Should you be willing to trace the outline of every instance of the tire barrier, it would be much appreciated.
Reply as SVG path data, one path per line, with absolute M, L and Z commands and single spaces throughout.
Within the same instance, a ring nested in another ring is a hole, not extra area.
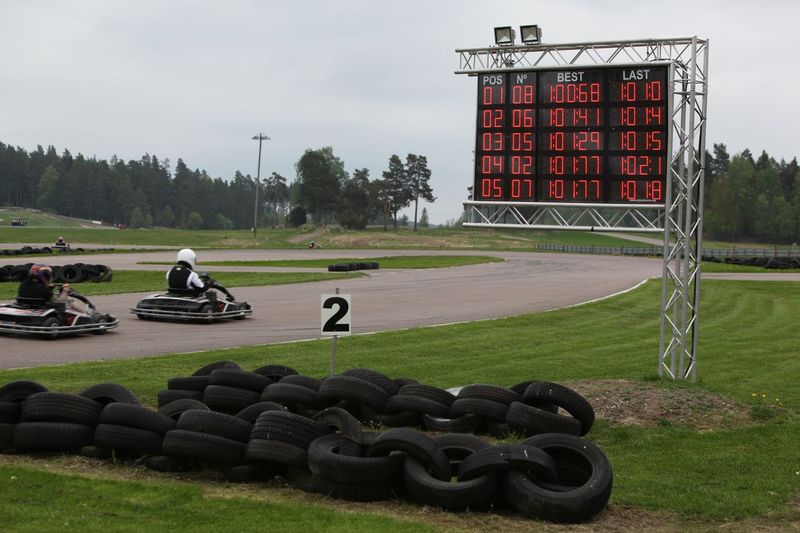
M 48 246 L 40 247 L 24 246 L 18 249 L 0 249 L 0 256 L 5 255 L 13 256 L 18 255 L 32 255 L 55 254 L 84 253 L 88 251 L 81 247 L 72 248 L 70 247 L 52 247 Z M 91 252 L 110 252 L 116 250 L 113 248 L 92 248 Z
M 771 270 L 778 269 L 800 269 L 800 258 L 793 256 L 769 256 L 747 257 L 725 257 L 709 256 L 703 255 L 702 260 L 706 261 L 736 265 L 755 266 Z
M 52 265 L 53 271 L 53 281 L 56 283 L 79 283 L 88 281 L 91 282 L 110 282 L 113 278 L 113 272 L 111 268 L 105 265 L 99 264 L 93 264 L 75 263 L 77 264 L 56 265 Z M 0 282 L 19 282 L 25 279 L 33 263 L 29 263 L 24 265 L 8 265 L 0 266 Z
M 364 270 L 379 269 L 379 263 L 375 262 L 354 262 L 352 263 L 341 263 L 328 265 L 328 271 L 335 272 L 344 272 L 351 271 Z
M 612 467 L 602 449 L 583 437 L 594 423 L 594 412 L 588 401 L 567 386 L 543 381 L 526 381 L 509 388 L 488 384 L 465 385 L 457 394 L 405 378 L 393 379 L 373 369 L 358 368 L 320 380 L 281 365 L 268 365 L 250 372 L 229 361 L 219 361 L 205 366 L 189 376 L 172 377 L 158 394 L 158 411 L 142 406 L 134 394 L 120 384 L 104 383 L 89 387 L 76 395 L 52 392 L 32 381 L 15 381 L 0 387 L 0 453 L 69 452 L 103 460 L 113 457 L 163 472 L 182 472 L 212 465 L 230 482 L 259 482 L 282 476 L 295 488 L 351 501 L 376 501 L 399 498 L 452 511 L 510 508 L 527 518 L 570 523 L 589 521 L 606 507 L 613 485 Z M 527 436 L 518 443 L 498 443 L 470 433 L 493 428 L 500 433 Z M 373 432 L 374 425 L 402 419 L 416 421 L 417 427 L 396 427 Z

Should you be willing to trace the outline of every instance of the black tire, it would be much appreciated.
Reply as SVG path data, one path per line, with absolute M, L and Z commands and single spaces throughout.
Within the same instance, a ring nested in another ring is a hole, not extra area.
M 449 406 L 455 401 L 456 396 L 446 390 L 433 386 L 422 384 L 409 384 L 401 387 L 398 393 L 400 395 L 407 395 L 430 399 L 430 400 Z
M 278 383 L 296 385 L 302 386 L 318 392 L 321 384 L 321 380 L 305 375 L 291 375 L 285 376 L 278 381 Z
M 295 369 L 284 365 L 270 364 L 255 369 L 254 372 L 270 378 L 273 382 L 277 382 L 284 377 L 291 375 L 297 375 L 298 373 Z
M 351 271 L 350 264 L 332 264 L 327 267 L 328 271 L 333 272 L 347 272 Z
M 386 403 L 388 399 L 388 395 L 384 389 L 377 385 L 354 376 L 331 376 L 324 381 L 320 387 L 319 396 L 320 400 L 334 403 L 343 400 L 350 400 L 367 405 L 380 412 L 385 412 Z
M 45 386 L 33 381 L 25 380 L 18 380 L 7 383 L 0 388 L 0 402 L 21 402 L 31 395 L 42 392 L 47 392 L 48 390 Z
M 493 385 L 481 384 L 474 384 L 463 387 L 459 392 L 457 396 L 458 399 L 467 398 L 474 398 L 488 400 L 507 405 L 514 401 L 521 401 L 521 396 L 515 392 L 506 388 Z
M 113 277 L 113 272 L 111 268 L 105 265 L 99 264 L 94 266 L 97 271 L 96 282 L 108 282 L 112 281 Z
M 394 451 L 404 452 L 422 463 L 434 478 L 445 481 L 450 479 L 451 475 L 449 462 L 446 456 L 438 447 L 435 441 L 427 435 L 416 430 L 405 428 L 394 428 L 380 434 L 367 450 L 367 457 L 388 455 Z
M 94 428 L 83 424 L 56 422 L 22 422 L 16 425 L 14 433 L 14 448 L 20 451 L 74 451 L 93 444 L 93 432 Z
M 540 487 L 522 471 L 514 470 L 508 472 L 504 477 L 504 489 L 509 502 L 518 512 L 527 517 L 559 522 L 586 522 L 604 509 L 610 497 L 613 483 L 613 474 L 611 466 L 605 454 L 595 445 L 589 441 L 573 436 L 561 434 L 543 434 L 526 439 L 522 444 L 540 448 L 553 457 L 558 471 L 561 464 L 581 464 L 591 473 L 582 485 L 570 491 L 553 491 Z
M 103 405 L 91 399 L 76 395 L 52 392 L 42 392 L 31 395 L 22 402 L 21 415 L 20 420 L 24 422 L 59 422 L 79 424 L 93 427 L 97 424 Z
M 480 415 L 486 418 L 498 421 L 505 421 L 508 408 L 505 404 L 490 400 L 478 398 L 463 398 L 459 397 L 450 407 L 450 417 L 455 418 L 470 414 Z
M 485 428 L 485 418 L 475 415 L 467 415 L 452 419 L 434 417 L 424 414 L 422 416 L 424 426 L 431 431 L 446 433 L 478 433 Z
M 61 270 L 61 279 L 66 283 L 81 283 L 84 279 L 84 273 L 80 266 L 74 265 L 64 265 Z
M 381 372 L 372 369 L 364 368 L 354 368 L 341 373 L 345 376 L 351 376 L 359 378 L 374 384 L 382 388 L 390 396 L 397 394 L 399 390 L 399 386 L 390 378 Z
M 423 414 L 427 414 L 434 417 L 449 417 L 449 405 L 443 404 L 428 398 L 406 394 L 398 394 L 389 398 L 386 405 L 386 412 L 390 414 L 408 411 Z
M 303 448 L 307 448 L 310 443 L 315 439 L 330 433 L 330 429 L 321 423 L 299 415 L 285 411 L 267 411 L 258 416 L 250 436 L 253 439 L 277 440 Z
M 14 434 L 17 423 L 0 423 L 0 453 L 10 453 L 14 451 Z
M 353 484 L 390 484 L 401 479 L 404 457 L 403 453 L 377 457 L 363 457 L 344 454 L 351 450 L 354 443 L 342 437 L 335 435 L 328 435 L 314 440 L 308 448 L 308 464 L 310 471 L 327 480 L 336 480 L 342 483 Z
M 157 397 L 157 404 L 159 409 L 170 403 L 180 400 L 192 400 L 201 402 L 203 398 L 203 392 L 191 390 L 172 390 L 166 389 L 158 392 Z
M 581 426 L 580 435 L 585 435 L 591 429 L 596 415 L 591 405 L 582 395 L 567 387 L 559 384 L 547 382 L 537 382 L 530 385 L 526 390 L 523 396 L 523 402 L 530 405 L 537 406 L 544 404 L 554 404 L 564 409 L 580 422 Z
M 121 450 L 137 452 L 143 454 L 160 454 L 162 446 L 162 435 L 146 430 L 131 427 L 109 424 L 100 424 L 95 428 L 94 437 L 94 445 L 100 446 L 116 450 Z
M 58 330 L 54 329 L 61 326 L 61 323 L 58 318 L 50 316 L 44 319 L 38 327 L 45 328 L 37 335 L 40 337 L 48 340 L 52 340 L 58 338 L 59 334 Z
M 221 360 L 209 364 L 202 367 L 193 373 L 192 376 L 208 376 L 215 370 L 224 368 L 225 369 L 240 369 L 240 367 L 237 363 L 230 361 L 225 360 Z
M 202 394 L 202 401 L 214 410 L 231 411 L 237 412 L 260 401 L 260 393 L 254 391 L 237 388 L 218 385 L 209 385 Z
M 479 450 L 492 447 L 487 441 L 474 435 L 461 433 L 446 433 L 432 437 L 439 448 L 446 456 L 451 466 L 451 477 L 457 477 L 460 465 L 466 457 Z
M 206 304 L 201 305 L 197 311 L 199 315 L 197 319 L 198 321 L 206 323 L 211 323 L 215 321 L 215 312 L 214 307 L 210 304 L 206 303 Z
M 398 387 L 402 387 L 406 385 L 412 384 L 416 384 L 420 383 L 416 380 L 412 378 L 404 377 L 401 377 L 397 378 L 393 378 L 393 380 Z M 399 388 L 398 391 L 399 393 Z
M 190 410 L 182 413 L 177 423 L 176 429 L 208 433 L 240 442 L 247 443 L 250 438 L 250 434 L 253 428 L 253 424 L 242 419 L 231 415 L 205 410 Z
M 218 369 L 211 372 L 208 384 L 239 388 L 256 392 L 261 393 L 268 385 L 272 383 L 271 379 L 257 373 L 246 371 L 239 369 Z
M 105 405 L 116 402 L 130 404 L 139 404 L 140 402 L 133 392 L 124 386 L 112 383 L 104 383 L 89 387 L 80 392 L 79 395 L 93 400 L 103 405 Z
M 167 387 L 170 390 L 182 390 L 203 391 L 209 384 L 209 376 L 205 375 L 200 376 L 174 377 L 168 380 Z
M 248 461 L 262 461 L 282 465 L 290 465 L 305 468 L 307 463 L 307 453 L 306 448 L 280 441 L 275 440 L 257 439 L 251 439 L 248 443 L 245 456 Z
M 557 478 L 556 465 L 551 456 L 537 447 L 522 445 L 501 445 L 482 449 L 466 457 L 459 468 L 458 477 L 459 481 L 466 481 L 488 473 L 502 473 L 511 469 L 515 469 L 533 472 L 537 478 L 549 482 L 555 482 Z
M 153 411 L 142 406 L 122 403 L 112 403 L 105 406 L 99 417 L 99 424 L 109 424 L 129 427 L 144 430 L 155 433 L 162 436 L 168 431 L 176 428 L 176 421 L 165 414 Z
M 262 413 L 268 411 L 287 411 L 285 406 L 275 402 L 265 402 L 263 401 L 246 407 L 236 414 L 237 417 L 253 424 Z
M 512 427 L 529 436 L 547 433 L 562 433 L 577 436 L 581 433 L 581 423 L 574 418 L 554 413 L 519 402 L 513 402 L 508 408 L 506 414 L 506 421 Z
M 165 435 L 162 446 L 164 454 L 185 458 L 203 460 L 227 464 L 243 464 L 246 446 L 241 442 L 210 434 L 176 429 L 170 431 Z
M 361 442 L 363 428 L 359 420 L 346 410 L 336 407 L 332 407 L 319 412 L 312 419 L 323 425 L 340 436 L 354 442 Z
M 12 401 L 0 401 L 0 424 L 19 423 L 21 411 L 21 403 Z
M 277 402 L 289 406 L 293 411 L 295 406 L 300 405 L 310 408 L 316 408 L 318 404 L 318 392 L 304 386 L 285 383 L 275 383 L 266 387 L 261 394 L 261 400 Z
M 158 412 L 176 421 L 184 411 L 194 409 L 198 409 L 211 410 L 208 406 L 201 401 L 194 399 L 178 399 L 159 407 Z
M 426 505 L 457 511 L 468 509 L 484 509 L 490 506 L 492 498 L 498 487 L 498 477 L 494 474 L 486 474 L 464 482 L 437 479 L 431 475 L 419 461 L 412 457 L 407 457 L 404 464 L 404 476 L 405 486 L 408 494 L 413 500 Z

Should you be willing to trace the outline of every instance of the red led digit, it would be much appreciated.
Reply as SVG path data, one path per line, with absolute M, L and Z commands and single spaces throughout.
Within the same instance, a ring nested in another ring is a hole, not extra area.
M 556 132 L 548 134 L 549 144 L 549 149 L 556 151 L 564 151 L 564 140 L 565 136 L 564 132 Z
M 481 102 L 485 105 L 489 105 L 492 104 L 493 100 L 493 88 L 490 86 L 485 86 L 483 89 L 483 102 Z
M 558 108 L 554 109 L 549 109 L 549 126 L 562 127 L 565 125 L 565 112 L 564 108 Z
M 503 151 L 503 134 L 499 132 L 494 133 L 488 132 L 482 134 L 482 151 Z
M 600 82 L 595 82 L 590 84 L 590 101 L 594 103 L 600 102 Z
M 512 104 L 530 104 L 534 103 L 534 85 L 527 85 L 521 86 L 517 85 L 512 87 Z
M 492 197 L 497 198 L 503 198 L 502 179 L 498 178 L 494 178 L 492 181 L 492 193 L 493 193 Z
M 531 174 L 531 167 L 533 162 L 531 156 L 511 156 L 511 174 L 518 175 L 522 174 L 527 175 Z
M 573 181 L 572 194 L 572 198 L 577 198 L 586 197 L 588 190 L 588 180 L 581 179 Z
M 532 151 L 533 147 L 532 134 L 529 132 L 513 132 L 511 138 L 511 147 L 512 151 Z
M 503 172 L 503 157 L 501 156 L 484 155 L 481 159 L 481 170 L 483 174 L 498 174 Z
M 549 180 L 548 189 L 549 197 L 555 199 L 564 199 L 564 180 L 562 179 Z
M 662 201 L 662 185 L 660 181 L 650 181 L 646 183 L 646 198 L 655 201 Z
M 661 135 L 661 131 L 652 131 L 650 132 L 646 132 L 645 143 L 646 149 L 651 150 L 661 150 L 662 146 Z
M 563 176 L 564 172 L 565 156 L 551 156 L 549 159 L 549 173 Z
M 662 125 L 662 107 L 646 107 L 645 110 L 645 124 L 650 125 Z
M 620 84 L 620 100 L 622 101 L 633 102 L 637 100 L 637 95 L 636 84 L 633 80 Z
M 579 108 L 573 110 L 573 118 L 572 125 L 575 126 L 583 125 L 584 126 L 588 125 L 588 108 Z
M 636 180 L 623 180 L 620 184 L 620 198 L 628 200 L 637 200 L 637 195 Z
M 625 131 L 620 133 L 620 150 L 636 150 L 637 145 L 636 140 L 636 131 Z
M 485 178 L 481 180 L 481 198 L 491 198 L 491 179 Z
M 533 128 L 533 109 L 512 109 L 512 128 Z
M 511 195 L 512 199 L 526 198 L 529 199 L 533 197 L 533 192 L 532 179 L 523 179 L 515 178 L 511 180 Z
M 651 158 L 648 156 L 639 156 L 638 174 L 644 176 L 650 174 L 650 170 Z
M 492 109 L 488 109 L 483 111 L 482 116 L 482 127 L 486 129 L 502 128 L 503 124 L 503 109 L 490 110 Z
M 625 107 L 620 109 L 621 115 L 620 117 L 621 121 L 621 125 L 632 126 L 637 126 L 637 107 Z
M 662 94 L 662 86 L 660 81 L 656 80 L 657 81 L 647 82 L 645 84 L 645 100 L 653 101 L 657 101 L 661 100 Z
M 591 181 L 590 179 L 590 186 L 594 187 L 594 193 L 592 197 L 592 198 L 597 199 L 601 198 L 600 197 L 600 180 L 596 179 L 592 179 Z

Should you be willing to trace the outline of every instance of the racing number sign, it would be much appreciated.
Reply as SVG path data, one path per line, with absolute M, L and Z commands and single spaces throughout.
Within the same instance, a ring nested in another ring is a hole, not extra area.
M 323 294 L 321 297 L 321 336 L 347 336 L 351 334 L 351 299 L 350 295 L 342 294 Z

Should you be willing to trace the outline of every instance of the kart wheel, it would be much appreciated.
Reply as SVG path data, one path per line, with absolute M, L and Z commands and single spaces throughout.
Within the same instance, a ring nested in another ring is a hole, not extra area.
M 208 323 L 212 323 L 214 320 L 214 310 L 212 305 L 208 304 L 203 304 L 205 305 L 201 306 L 198 312 L 205 316 L 199 319 L 202 321 Z
M 59 320 L 55 317 L 48 317 L 42 322 L 41 327 L 44 328 L 56 328 L 60 326 Z M 54 339 L 58 337 L 58 332 L 55 330 L 48 332 L 42 332 L 41 336 L 49 340 Z

